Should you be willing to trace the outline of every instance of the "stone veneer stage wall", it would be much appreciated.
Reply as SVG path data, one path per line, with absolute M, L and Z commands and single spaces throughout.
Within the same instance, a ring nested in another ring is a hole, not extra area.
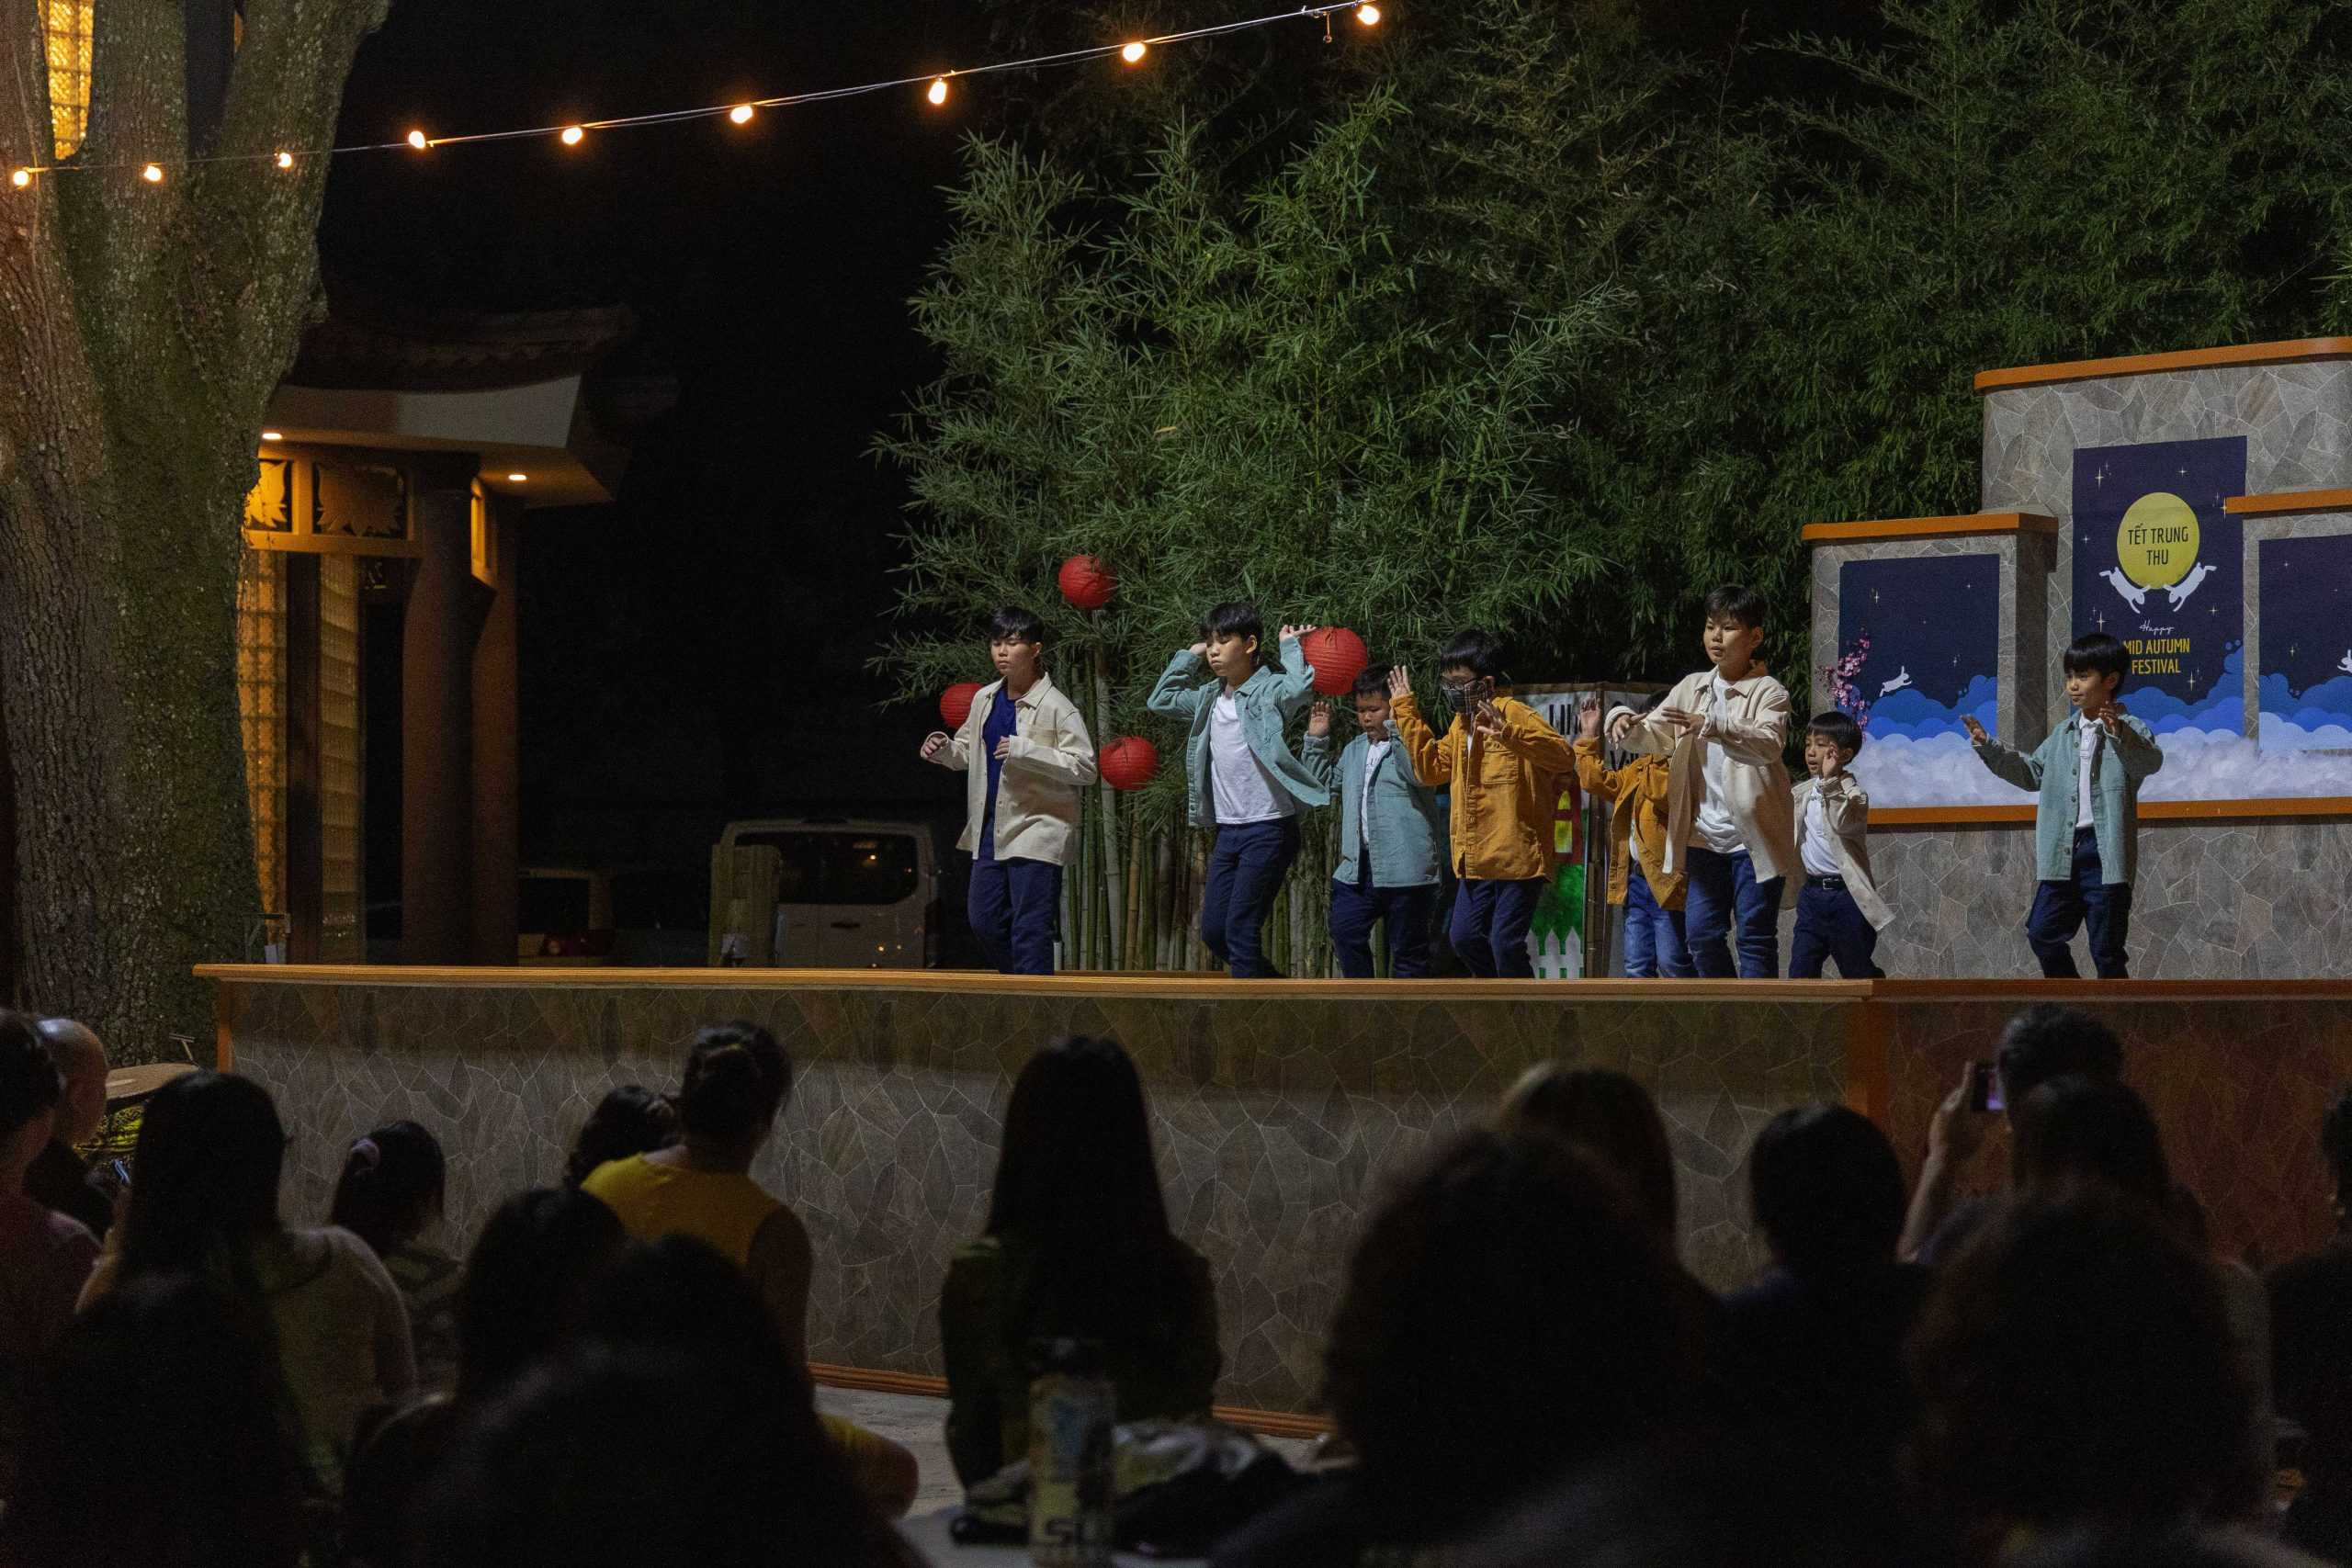
M 776 1032 L 798 1070 L 794 1100 L 753 1174 L 807 1220 L 818 1262 L 808 1320 L 813 1361 L 921 1373 L 941 1371 L 935 1294 L 955 1247 L 981 1232 L 1011 1080 L 1036 1044 L 1059 1032 L 1109 1034 L 1125 1044 L 1143 1073 L 1172 1223 L 1213 1266 L 1220 1304 L 1224 1403 L 1284 1412 L 1309 1407 L 1350 1247 L 1384 1174 L 1490 1111 L 1526 1066 L 1551 1058 L 1627 1070 L 1653 1090 L 1666 1111 L 1678 1163 L 1685 1261 L 1718 1288 L 1745 1281 L 1759 1261 L 1738 1176 L 1753 1134 L 1780 1109 L 1843 1093 L 1846 1054 L 1839 1001 L 1862 987 L 1427 982 L 1388 985 L 1109 977 L 1006 982 L 993 976 L 726 971 L 322 970 L 263 966 L 216 970 L 234 1066 L 270 1088 L 292 1133 L 285 1204 L 289 1220 L 322 1218 L 348 1140 L 375 1123 L 411 1117 L 435 1131 L 449 1153 L 448 1235 L 461 1247 L 508 1193 L 557 1180 L 572 1135 L 605 1089 L 627 1081 L 673 1088 L 686 1043 L 702 1023 L 747 1016 Z
M 2128 1078 L 2150 1099 L 2178 1176 L 2206 1202 L 2216 1247 L 2273 1263 L 2324 1243 L 2334 1223 L 2315 1131 L 2327 1100 L 2352 1079 L 2352 984 L 1945 982 L 1240 982 L 1145 976 L 1017 980 L 960 973 L 320 969 L 235 965 L 203 971 L 219 984 L 223 1057 L 272 1089 L 292 1134 L 285 1206 L 289 1220 L 322 1217 L 347 1141 L 372 1124 L 408 1116 L 435 1130 L 450 1154 L 449 1236 L 461 1247 L 504 1195 L 557 1179 L 571 1138 L 598 1097 L 624 1081 L 673 1087 L 686 1041 L 703 1022 L 748 1016 L 776 1031 L 797 1064 L 795 1099 L 754 1174 L 805 1216 L 816 1248 L 809 1341 L 815 1361 L 919 1375 L 939 1371 L 935 1292 L 954 1248 L 983 1225 L 1004 1099 L 1030 1050 L 1057 1032 L 1109 1033 L 1127 1045 L 1144 1076 L 1172 1220 L 1214 1267 L 1225 1355 L 1224 1403 L 1279 1412 L 1309 1409 L 1349 1249 L 1384 1177 L 1448 1134 L 1486 1118 L 1519 1072 L 1547 1058 L 1623 1069 L 1653 1089 L 1667 1117 L 1679 1176 L 1683 1260 L 1717 1290 L 1744 1284 L 1764 1259 L 1747 1220 L 1744 1162 L 1756 1131 L 1786 1106 L 1843 1098 L 1879 1120 L 1915 1174 L 1934 1106 L 2029 1001 L 2063 1000 L 2105 1016 L 2126 1039 Z M 1967 1185 L 1997 1188 L 2008 1153 L 1997 1121 Z

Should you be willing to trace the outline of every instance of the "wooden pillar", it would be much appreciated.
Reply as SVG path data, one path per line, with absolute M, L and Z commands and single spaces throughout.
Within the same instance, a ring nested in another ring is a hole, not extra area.
M 516 962 L 519 832 L 518 649 L 517 601 L 522 506 L 507 497 L 489 497 L 483 551 L 491 594 L 473 651 L 471 688 L 472 764 L 472 958 L 477 964 L 510 965 Z
M 291 552 L 285 557 L 284 602 L 286 784 L 283 868 L 285 908 L 286 926 L 288 960 L 295 963 L 316 963 L 320 960 L 322 917 L 322 722 L 320 672 L 320 557 Z
M 414 475 L 415 531 L 422 551 L 404 617 L 402 660 L 402 962 L 411 964 L 463 964 L 472 957 L 472 651 L 478 626 L 478 605 L 470 567 L 471 460 L 419 465 Z

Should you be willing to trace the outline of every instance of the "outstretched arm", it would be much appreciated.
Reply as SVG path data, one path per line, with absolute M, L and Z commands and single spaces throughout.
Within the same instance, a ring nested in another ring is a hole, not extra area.
M 1304 655 L 1300 638 L 1315 627 L 1284 626 L 1281 630 L 1279 645 L 1280 668 L 1272 692 L 1273 698 L 1285 721 L 1314 695 L 1314 671 Z
M 1420 717 L 1406 668 L 1392 668 L 1389 678 L 1392 724 L 1418 781 L 1426 787 L 1436 788 L 1450 784 L 1454 774 L 1451 751 Z
M 2043 762 L 2039 753 L 2028 755 L 2002 742 L 1986 731 L 1975 718 L 1968 716 L 1963 721 L 1978 756 L 1995 775 L 2026 791 L 2039 792 L 2043 773 Z

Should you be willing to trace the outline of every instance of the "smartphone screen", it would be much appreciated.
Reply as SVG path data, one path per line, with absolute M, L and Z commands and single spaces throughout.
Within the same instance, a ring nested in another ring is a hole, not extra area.
M 1978 1062 L 1972 1065 L 1972 1074 L 1968 1099 L 1970 1110 L 1979 1112 L 2000 1112 L 2006 1110 L 1996 1065 L 1989 1062 Z

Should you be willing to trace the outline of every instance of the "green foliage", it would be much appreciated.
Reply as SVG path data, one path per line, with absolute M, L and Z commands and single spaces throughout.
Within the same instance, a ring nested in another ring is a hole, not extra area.
M 1200 615 L 1226 598 L 1255 600 L 1268 622 L 1339 623 L 1357 628 L 1379 660 L 1420 661 L 1459 625 L 1521 626 L 1562 608 L 1600 563 L 1557 532 L 1555 502 L 1541 482 L 1558 438 L 1550 418 L 1576 364 L 1604 333 L 1606 301 L 1583 299 L 1476 336 L 1426 306 L 1426 284 L 1397 243 L 1376 179 L 1402 117 L 1395 98 L 1375 93 L 1328 125 L 1272 178 L 1235 190 L 1209 165 L 1196 128 L 1178 126 L 1102 222 L 1080 221 L 1095 193 L 1087 181 L 1001 142 L 975 142 L 956 229 L 916 318 L 947 364 L 905 433 L 883 445 L 910 471 L 919 515 L 903 602 L 925 627 L 884 656 L 910 695 L 928 694 L 980 665 L 973 628 L 1001 602 L 1033 605 L 1055 625 L 1062 668 L 1100 657 L 1112 691 L 1107 729 L 1176 739 L 1140 705 L 1170 655 L 1195 640 Z M 1064 606 L 1051 584 L 1059 561 L 1076 552 L 1102 557 L 1121 577 L 1117 601 L 1093 622 Z M 1164 779 L 1154 807 L 1170 811 L 1179 780 Z

